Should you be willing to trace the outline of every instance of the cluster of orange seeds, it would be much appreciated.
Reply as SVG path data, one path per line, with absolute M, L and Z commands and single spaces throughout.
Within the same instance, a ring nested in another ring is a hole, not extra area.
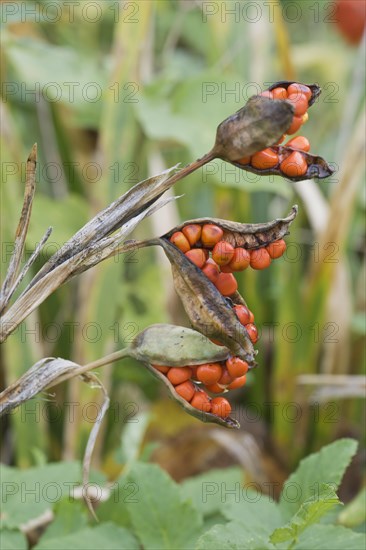
M 266 90 L 259 95 L 273 99 L 286 100 L 292 103 L 295 109 L 292 122 L 286 133 L 279 140 L 276 145 L 281 144 L 296 150 L 290 153 L 278 151 L 278 148 L 267 148 L 249 157 L 240 158 L 237 162 L 243 165 L 250 165 L 254 168 L 260 170 L 266 170 L 278 167 L 283 174 L 290 177 L 296 177 L 303 176 L 307 171 L 308 165 L 302 153 L 310 151 L 310 143 L 305 137 L 301 136 L 293 138 L 285 144 L 282 144 L 286 137 L 286 134 L 290 135 L 295 134 L 308 119 L 308 112 L 309 102 L 312 96 L 312 90 L 307 86 L 302 84 L 294 83 L 289 85 L 287 89 L 283 87 L 278 87 L 272 90 Z
M 224 362 L 208 363 L 193 367 L 174 367 L 155 365 L 153 367 L 165 375 L 174 387 L 176 392 L 193 407 L 204 412 L 211 413 L 222 418 L 227 418 L 231 412 L 231 406 L 227 399 L 223 397 L 211 397 L 207 392 L 214 394 L 218 394 L 242 387 L 246 382 L 246 374 L 249 368 L 246 362 L 237 357 L 231 357 Z
M 249 250 L 242 247 L 235 247 L 223 239 L 224 231 L 218 226 L 214 224 L 190 224 L 183 227 L 181 231 L 176 231 L 170 238 L 170 242 L 179 248 L 197 267 L 201 269 L 208 279 L 213 283 L 223 296 L 230 296 L 237 291 L 237 282 L 232 272 L 242 271 L 249 267 L 259 270 L 269 267 L 272 260 L 281 257 L 286 249 L 286 242 L 282 239 L 274 242 L 265 247 L 253 250 Z

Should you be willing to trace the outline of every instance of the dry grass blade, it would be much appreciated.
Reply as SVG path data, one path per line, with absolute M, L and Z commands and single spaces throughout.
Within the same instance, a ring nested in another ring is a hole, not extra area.
M 142 219 L 174 199 L 169 198 L 165 200 L 160 201 L 156 204 L 152 204 L 137 215 L 128 221 L 111 237 L 102 239 L 97 238 L 96 242 L 92 242 L 78 253 L 67 259 L 46 273 L 43 277 L 39 279 L 38 275 L 17 300 L 2 317 L 0 323 L 0 342 L 4 342 L 8 335 L 15 330 L 18 325 L 51 294 L 58 288 L 72 277 L 83 272 L 99 263 L 113 254 L 113 252 Z
M 98 214 L 84 226 L 51 257 L 33 279 L 28 288 L 33 286 L 50 272 L 56 269 L 59 265 L 82 252 L 90 245 L 97 242 L 106 237 L 140 214 L 163 194 L 171 185 L 164 185 L 169 181 L 169 177 L 176 167 L 173 167 L 156 176 L 151 177 L 137 184 Z
M 23 252 L 31 214 L 34 195 L 35 193 L 36 181 L 35 177 L 37 160 L 37 144 L 34 144 L 31 152 L 27 160 L 26 169 L 26 179 L 23 205 L 21 214 L 15 237 L 14 249 L 0 295 L 0 314 L 8 303 L 12 294 L 15 290 L 14 285 L 17 275 Z
M 83 490 L 84 499 L 90 512 L 96 521 L 98 520 L 93 507 L 92 502 L 87 489 L 89 478 L 90 468 L 92 455 L 102 422 L 109 407 L 110 401 L 107 390 L 100 380 L 92 373 L 88 373 L 83 376 L 84 381 L 88 383 L 93 387 L 101 390 L 103 394 L 103 402 L 89 436 L 84 455 L 83 464 Z

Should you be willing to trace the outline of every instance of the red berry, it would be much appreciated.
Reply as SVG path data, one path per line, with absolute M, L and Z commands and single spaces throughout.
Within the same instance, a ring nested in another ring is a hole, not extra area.
M 271 263 L 271 258 L 269 254 L 265 248 L 259 248 L 261 249 L 253 250 L 251 251 L 251 255 L 250 264 L 253 269 L 260 270 L 267 268 L 268 268 Z
M 274 99 L 282 100 L 287 99 L 287 92 L 285 88 L 281 87 L 278 87 L 272 90 L 272 94 Z
M 223 296 L 230 296 L 235 293 L 238 287 L 237 282 L 234 276 L 230 273 L 220 273 L 215 283 L 214 283 L 216 287 Z
M 189 242 L 190 246 L 193 246 L 200 240 L 201 236 L 202 229 L 200 225 L 196 224 L 190 224 L 186 226 L 181 230 Z
M 172 367 L 167 374 L 167 376 L 170 382 L 174 385 L 178 385 L 190 379 L 192 374 L 192 369 L 189 367 Z
M 222 229 L 218 226 L 213 224 L 205 224 L 202 229 L 201 238 L 202 243 L 204 247 L 211 248 L 222 239 L 224 233 Z
M 303 117 L 295 116 L 294 116 L 291 124 L 287 130 L 286 133 L 290 135 L 291 135 L 297 132 L 303 123 Z
M 270 99 L 273 99 L 273 96 L 272 91 L 268 90 L 264 90 L 266 91 L 261 92 L 259 95 L 263 97 L 266 97 Z
M 366 22 L 366 9 L 365 2 L 361 0 L 337 0 L 335 3 L 335 12 L 333 15 L 333 3 L 329 5 L 328 17 L 331 15 L 338 28 L 343 35 L 352 44 L 356 44 L 360 42 L 362 38 Z
M 290 177 L 298 177 L 304 175 L 307 171 L 308 168 L 307 163 L 300 151 L 295 151 L 289 155 L 286 159 L 281 162 L 280 169 L 284 174 Z
M 207 256 L 206 252 L 202 249 L 196 248 L 197 249 L 192 249 L 185 253 L 186 257 L 197 266 L 197 267 L 202 268 L 206 262 L 207 258 Z
M 294 106 L 294 115 L 297 116 L 301 116 L 305 114 L 308 108 L 308 101 L 305 95 L 301 93 L 302 94 L 297 94 L 293 93 L 295 94 L 289 94 L 287 100 L 288 101 Z
M 170 367 L 169 366 L 153 365 L 152 365 L 154 368 L 164 374 L 165 374 L 169 371 Z
M 234 255 L 230 262 L 229 261 L 228 267 L 233 271 L 242 271 L 246 269 L 249 265 L 250 263 L 250 253 L 246 249 L 239 247 L 234 250 Z
M 171 242 L 184 253 L 190 250 L 190 246 L 189 242 L 182 232 L 178 231 L 180 232 L 176 232 L 171 236 L 170 241 Z
M 219 363 L 208 363 L 207 364 L 201 365 L 197 368 L 197 379 L 206 385 L 210 385 L 214 384 L 218 382 L 222 375 L 222 369 Z
M 211 404 L 211 413 L 222 418 L 226 418 L 230 415 L 231 411 L 231 406 L 230 404 L 225 398 L 221 397 L 216 397 L 212 399 Z
M 175 391 L 184 399 L 189 402 L 192 398 L 195 392 L 195 387 L 193 383 L 189 380 L 186 381 L 176 386 L 175 387 Z
M 211 401 L 207 393 L 202 390 L 196 390 L 196 391 L 190 403 L 193 407 L 205 412 L 210 412 L 211 408 Z
M 246 306 L 242 305 L 235 305 L 233 309 L 239 320 L 242 325 L 245 325 L 251 322 L 251 317 L 249 309 Z
M 287 89 L 288 96 L 289 95 L 295 95 L 300 96 L 301 94 L 305 95 L 306 98 L 309 102 L 312 96 L 312 92 L 311 89 L 307 86 L 303 84 L 297 83 L 292 83 Z
M 249 367 L 247 362 L 242 360 L 238 357 L 230 357 L 226 362 L 226 366 L 230 375 L 233 379 L 240 377 L 246 374 L 248 370 Z
M 222 393 L 225 391 L 220 385 L 216 383 L 217 384 L 213 384 L 205 387 L 207 388 L 206 389 L 212 393 L 219 394 L 217 393 Z
M 218 384 L 224 387 L 228 386 L 233 380 L 233 379 L 230 375 L 228 370 L 225 366 L 222 370 L 222 375 L 218 382 Z
M 215 283 L 217 279 L 220 272 L 218 265 L 212 259 L 208 259 L 202 269 L 203 272 L 206 276 L 211 282 Z
M 286 143 L 286 147 L 289 147 L 307 152 L 310 150 L 310 143 L 306 137 L 302 136 L 298 136 L 294 138 L 293 138 L 288 142 Z
M 254 323 L 250 323 L 246 325 L 245 328 L 247 331 L 250 339 L 253 344 L 255 344 L 258 340 L 258 331 L 256 326 Z
M 266 248 L 266 249 L 271 257 L 273 260 L 282 256 L 286 249 L 286 242 L 282 239 L 281 239 L 269 244 Z
M 279 161 L 279 157 L 275 152 L 268 148 L 254 154 L 251 158 L 251 164 L 254 168 L 261 169 L 265 170 L 273 167 L 277 165 Z
M 244 165 L 246 165 L 250 163 L 251 157 L 244 157 L 236 161 L 238 163 Z
M 223 266 L 227 264 L 231 261 L 234 256 L 235 249 L 231 244 L 225 241 L 219 241 L 214 247 L 212 253 L 212 258 L 218 265 Z
M 246 375 L 240 377 L 235 379 L 232 383 L 229 384 L 228 389 L 231 390 L 239 388 L 245 385 L 246 383 Z

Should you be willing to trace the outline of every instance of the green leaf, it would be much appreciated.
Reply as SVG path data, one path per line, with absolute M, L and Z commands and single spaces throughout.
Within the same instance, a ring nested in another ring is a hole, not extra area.
M 112 523 L 106 523 L 92 528 L 85 528 L 68 535 L 44 540 L 41 538 L 39 542 L 34 548 L 34 550 L 63 550 L 67 549 L 78 550 L 99 550 L 102 548 L 108 550 L 139 550 L 139 544 L 133 535 L 127 530 Z
M 0 534 L 1 550 L 27 550 L 28 546 L 27 540 L 25 536 L 22 532 L 5 529 L 0 529 Z
M 190 500 L 197 510 L 205 517 L 221 512 L 225 511 L 227 506 L 235 495 L 241 495 L 242 486 L 242 470 L 238 467 L 223 469 L 215 469 L 200 475 L 187 479 L 181 483 L 181 493 L 185 499 Z
M 1 466 L 1 480 L 2 526 L 13 528 L 39 516 L 47 510 L 51 509 L 54 504 L 63 497 L 69 496 L 74 486 L 81 482 L 81 471 L 80 464 L 76 462 L 49 464 L 43 466 L 21 470 L 11 467 Z
M 266 550 L 275 548 L 268 540 L 268 535 L 260 532 L 256 529 L 252 529 L 249 523 L 245 524 L 234 521 L 224 525 L 216 525 L 200 537 L 197 543 L 196 550 L 210 550 L 214 549 L 231 550 Z
M 306 528 L 315 523 L 332 508 L 339 502 L 339 500 L 331 485 L 323 484 L 319 493 L 319 495 L 315 495 L 311 497 L 304 502 L 288 524 L 283 527 L 277 528 L 270 537 L 270 541 L 275 544 L 294 540 L 298 540 L 299 536 Z
M 151 549 L 192 548 L 202 529 L 202 517 L 193 506 L 182 498 L 179 486 L 163 471 L 158 466 L 150 464 L 136 463 L 127 476 L 127 480 L 138 487 L 138 492 L 135 497 L 136 502 L 126 502 L 132 525 L 145 550 Z
M 350 529 L 341 526 L 325 525 L 313 525 L 301 535 L 298 543 L 295 547 L 296 550 L 308 550 L 313 547 L 317 550 L 329 550 L 330 548 L 333 550 L 363 550 L 366 546 L 366 538 L 364 534 L 356 533 Z
M 122 527 L 131 528 L 131 522 L 127 505 L 129 503 L 133 504 L 137 502 L 137 496 L 139 492 L 139 486 L 132 482 L 126 480 L 126 476 L 123 475 L 113 484 L 110 496 L 107 501 L 103 502 L 98 506 L 97 513 L 98 519 L 101 521 L 111 521 Z
M 267 496 L 255 491 L 243 488 L 239 502 L 235 499 L 228 502 L 223 509 L 223 513 L 228 520 L 240 522 L 253 532 L 258 531 L 258 533 L 266 534 L 268 539 L 271 532 L 283 523 L 283 519 L 278 505 L 274 500 Z
M 47 528 L 42 537 L 42 542 L 49 539 L 58 538 L 78 531 L 87 525 L 88 519 L 86 506 L 83 501 L 77 501 L 68 498 L 60 501 L 54 508 L 55 519 Z
M 285 519 L 289 519 L 306 500 L 319 490 L 320 485 L 324 483 L 333 485 L 334 491 L 338 488 L 345 471 L 357 449 L 357 441 L 350 439 L 340 439 L 331 444 L 324 447 L 317 453 L 312 454 L 301 461 L 299 467 L 286 481 L 283 488 L 280 499 L 280 507 Z
M 346 527 L 355 527 L 360 525 L 366 521 L 366 488 L 363 488 L 353 500 L 347 504 L 344 508 L 339 514 L 338 519 L 338 523 L 339 523 Z

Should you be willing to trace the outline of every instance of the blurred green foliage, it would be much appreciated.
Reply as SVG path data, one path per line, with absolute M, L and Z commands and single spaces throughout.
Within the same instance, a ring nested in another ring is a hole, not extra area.
M 135 233 L 142 238 L 170 229 L 165 223 L 209 215 L 245 222 L 263 222 L 286 214 L 295 202 L 301 209 L 288 240 L 288 253 L 264 273 L 249 271 L 238 274 L 239 286 L 261 329 L 258 360 L 260 368 L 250 376 L 248 387 L 234 394 L 237 410 L 259 404 L 268 439 L 279 451 L 283 465 L 291 465 L 307 452 L 347 432 L 359 438 L 364 436 L 359 419 L 365 408 L 360 399 L 341 391 L 315 404 L 318 414 L 314 417 L 309 386 L 298 386 L 297 377 L 304 374 L 361 374 L 364 355 L 365 325 L 360 321 L 365 302 L 362 284 L 365 276 L 363 234 L 365 198 L 360 189 L 364 171 L 354 169 L 353 194 L 332 205 L 333 193 L 352 176 L 341 171 L 360 144 L 355 129 L 364 107 L 364 91 L 357 75 L 363 52 L 345 44 L 334 24 L 328 21 L 325 3 L 319 2 L 318 19 L 307 3 L 297 2 L 301 15 L 292 23 L 287 1 L 271 6 L 257 2 L 257 17 L 245 1 L 236 3 L 239 14 L 226 15 L 224 2 L 157 1 L 120 3 L 108 0 L 79 3 L 70 11 L 61 0 L 47 7 L 47 1 L 2 3 L 2 52 L 3 96 L 1 137 L 2 155 L 2 273 L 4 277 L 21 204 L 24 184 L 24 162 L 34 141 L 39 143 L 38 186 L 27 244 L 28 254 L 50 224 L 55 229 L 42 257 L 43 261 L 97 211 L 152 172 L 200 157 L 212 147 L 217 125 L 269 82 L 286 79 L 320 83 L 324 93 L 312 109 L 304 132 L 312 143 L 312 151 L 335 163 L 341 169 L 329 180 L 322 181 L 315 190 L 307 181 L 295 186 L 277 177 L 258 177 L 216 161 L 175 186 L 175 194 L 185 194 L 174 206 L 143 224 Z M 62 288 L 39 308 L 2 347 L 2 382 L 9 384 L 43 356 L 60 356 L 85 363 L 119 348 L 150 323 L 181 320 L 183 313 L 172 291 L 168 266 L 162 257 L 151 249 L 107 262 Z M 80 458 L 91 425 L 82 414 L 82 404 L 98 399 L 94 390 L 82 388 L 76 381 L 58 388 L 55 396 L 39 398 L 40 411 L 70 410 L 70 402 L 77 403 L 73 422 L 64 421 L 63 414 L 51 423 L 45 414 L 31 416 L 29 407 L 12 414 L 5 430 L 13 435 L 6 459 L 25 467 L 36 463 L 35 449 L 52 459 Z M 113 402 L 134 402 L 136 411 L 161 398 L 159 385 L 134 361 L 100 373 Z M 121 428 L 110 417 L 97 453 L 99 463 L 111 473 L 110 458 L 116 448 Z M 344 216 L 343 230 L 329 250 L 322 240 L 327 228 L 334 226 Z M 324 218 L 324 205 L 329 207 L 328 223 Z M 168 420 L 162 415 L 158 419 L 163 426 Z M 216 9 L 210 15 L 208 3 Z

